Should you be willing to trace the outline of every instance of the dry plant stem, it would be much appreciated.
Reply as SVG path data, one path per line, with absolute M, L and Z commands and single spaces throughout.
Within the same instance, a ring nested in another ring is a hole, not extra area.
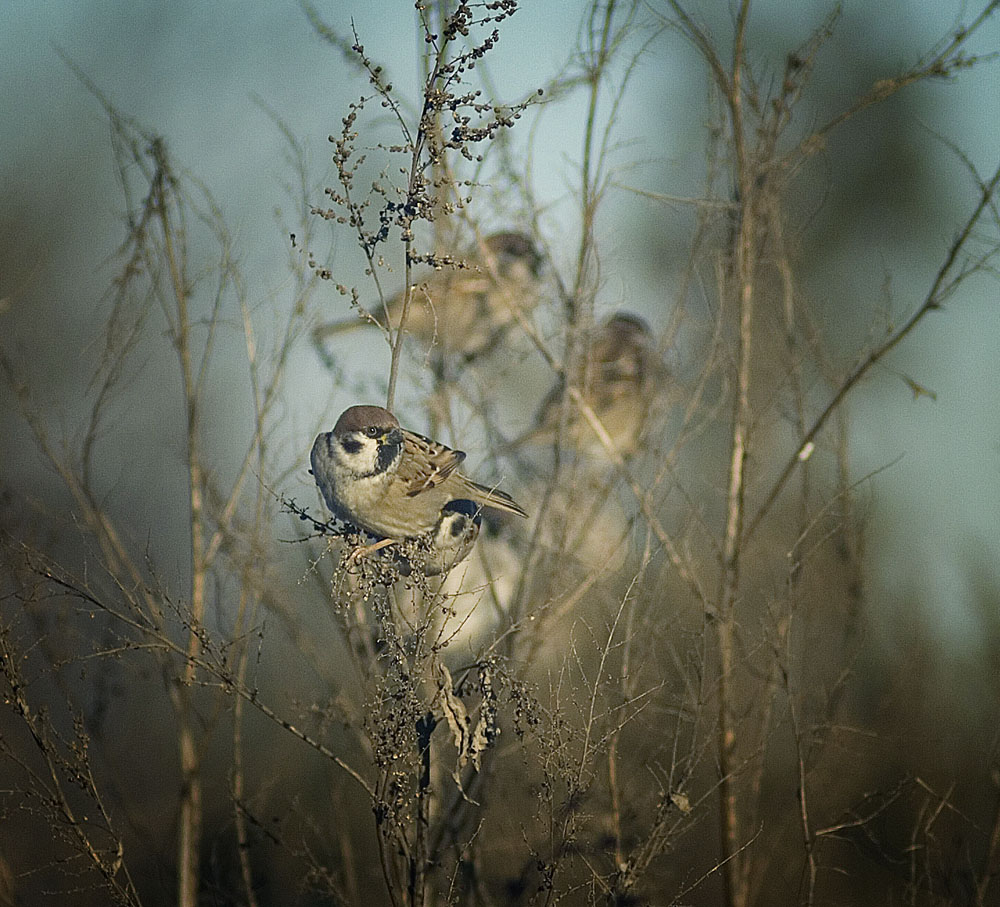
M 808 907 L 813 907 L 815 900 L 817 873 L 818 868 L 815 850 L 815 838 L 812 832 L 809 815 L 808 782 L 806 767 L 807 747 L 799 713 L 796 696 L 791 688 L 788 669 L 784 664 L 776 667 L 780 672 L 787 697 L 790 721 L 795 743 L 798 779 L 799 818 L 805 856 L 805 864 L 803 868 L 806 890 L 803 902 Z
M 670 2 L 684 32 L 701 53 L 726 104 L 733 157 L 734 182 L 739 191 L 738 232 L 734 238 L 729 275 L 734 291 L 738 338 L 725 523 L 721 547 L 721 579 L 715 608 L 717 645 L 720 659 L 717 687 L 717 752 L 720 780 L 719 836 L 726 905 L 730 907 L 747 907 L 749 867 L 741 825 L 736 779 L 738 763 L 734 693 L 736 658 L 736 606 L 740 586 L 741 528 L 743 523 L 746 482 L 745 470 L 751 421 L 750 394 L 755 258 L 754 232 L 759 228 L 754 174 L 748 157 L 743 109 L 744 42 L 750 7 L 749 0 L 741 2 L 736 18 L 732 57 L 728 71 L 710 41 L 675 0 Z
M 987 895 L 992 882 L 1000 872 L 1000 792 L 996 797 L 996 803 L 989 841 L 983 864 L 982 872 L 976 884 L 976 901 L 977 907 L 987 907 Z M 998 774 L 994 767 L 993 776 L 995 788 Z
M 200 880 L 200 853 L 203 817 L 202 806 L 201 758 L 196 738 L 194 706 L 191 700 L 196 660 L 200 650 L 198 633 L 204 622 L 206 577 L 209 568 L 203 534 L 206 523 L 203 494 L 205 485 L 200 450 L 200 389 L 211 354 L 223 288 L 228 278 L 228 269 L 223 266 L 203 349 L 200 369 L 196 370 L 191 345 L 191 322 L 188 310 L 188 284 L 185 269 L 186 246 L 179 189 L 168 160 L 165 144 L 159 137 L 146 137 L 149 146 L 139 153 L 132 134 L 107 103 L 103 102 L 118 130 L 121 141 L 132 149 L 133 159 L 144 153 L 152 159 L 153 170 L 149 177 L 149 193 L 142 207 L 142 226 L 135 226 L 128 242 L 134 244 L 136 255 L 147 257 L 146 243 L 151 242 L 147 221 L 158 220 L 162 254 L 167 270 L 170 298 L 160 297 L 181 371 L 189 490 L 190 554 L 191 585 L 184 665 L 179 684 L 170 684 L 169 692 L 177 718 L 181 782 L 178 828 L 178 903 L 183 907 L 196 907 Z M 171 215 L 176 205 L 179 223 L 175 224 Z
M 253 327 L 249 309 L 245 301 L 241 300 L 244 334 L 255 412 L 254 433 L 227 503 L 223 509 L 220 525 L 209 542 L 205 558 L 211 562 L 223 538 L 223 526 L 228 531 L 235 512 L 240 490 L 255 459 L 258 475 L 265 475 L 264 436 L 268 413 L 277 396 L 302 309 L 303 298 L 310 284 L 316 284 L 314 278 L 307 284 L 299 284 L 294 312 L 287 322 L 273 373 L 262 386 Z M 257 907 L 258 903 L 254 886 L 247 815 L 244 807 L 246 784 L 244 760 L 244 731 L 245 700 L 238 696 L 233 707 L 233 760 L 232 783 L 233 817 L 237 840 L 238 857 L 247 907 Z M 249 590 L 261 587 L 257 577 L 251 575 L 255 563 L 252 559 L 244 568 L 240 594 L 240 604 L 234 627 L 234 638 L 240 638 L 255 623 L 256 609 L 252 605 Z M 263 535 L 266 524 L 264 484 L 258 482 L 251 536 L 251 551 L 259 546 L 264 548 Z M 249 645 L 243 645 L 240 650 L 236 670 L 236 682 L 241 687 L 245 687 L 251 650 Z M 300 153 L 295 157 L 302 184 L 302 197 L 306 196 L 303 161 Z M 311 219 L 306 218 L 301 227 L 304 237 L 309 237 Z M 294 150 L 300 151 L 290 137 Z
M 386 402 L 386 409 L 393 411 L 395 393 L 398 376 L 400 357 L 402 351 L 405 334 L 404 330 L 407 322 L 412 298 L 411 273 L 411 243 L 408 239 L 405 244 L 405 265 L 404 269 L 405 281 L 403 303 L 398 327 L 393 331 L 391 324 L 386 323 L 390 334 L 391 357 Z
M 607 135 L 595 158 L 597 106 L 601 85 L 618 35 L 612 26 L 617 3 L 611 2 L 604 7 L 596 46 L 580 52 L 589 64 L 586 75 L 589 90 L 583 154 L 581 198 L 581 238 L 573 287 L 568 290 L 558 281 L 570 324 L 562 367 L 558 362 L 531 322 L 516 307 L 511 311 L 519 325 L 554 372 L 566 381 L 564 409 L 560 416 L 554 468 L 548 494 L 558 481 L 563 466 L 560 452 L 568 447 L 566 436 L 571 403 L 581 413 L 594 431 L 619 475 L 625 480 L 648 524 L 663 547 L 673 567 L 708 613 L 715 611 L 695 574 L 690 570 L 679 550 L 652 509 L 651 491 L 643 489 L 631 473 L 607 431 L 586 401 L 583 392 L 572 377 L 575 373 L 573 362 L 582 353 L 578 348 L 588 314 L 592 319 L 593 299 L 587 289 L 593 245 L 593 224 L 605 183 L 604 165 L 607 154 Z M 520 602 L 526 587 L 522 581 L 513 601 Z M 530 548 L 533 552 L 537 550 L 538 523 Z M 589 9 L 592 18 L 598 13 L 601 5 L 595 4 Z M 581 312 L 581 300 L 589 301 L 587 311 Z M 530 563 L 521 578 L 532 572 Z M 546 500 L 538 509 L 545 510 Z
M 242 698 L 262 714 L 298 739 L 337 765 L 358 783 L 369 797 L 374 801 L 375 791 L 371 784 L 357 771 L 326 746 L 313 738 L 279 715 L 258 697 L 257 691 L 247 686 L 235 684 L 233 675 L 227 666 L 196 655 L 195 669 L 215 678 L 220 690 L 232 693 Z M 25 550 L 30 569 L 38 575 L 73 596 L 101 611 L 136 632 L 142 638 L 148 639 L 148 649 L 186 657 L 186 649 L 172 640 L 169 636 L 153 627 L 146 622 L 110 606 L 76 582 L 54 573 L 51 567 L 43 563 L 35 563 L 31 551 Z M 206 686 L 205 681 L 199 681 L 200 685 Z
M 69 829 L 69 836 L 103 878 L 117 904 L 139 906 L 141 902 L 124 861 L 124 848 L 120 839 L 114 834 L 112 823 L 90 769 L 86 745 L 69 744 L 67 757 L 60 752 L 60 744 L 45 717 L 45 710 L 36 713 L 27 699 L 27 689 L 18 667 L 23 655 L 13 651 L 8 644 L 6 628 L 0 625 L 0 676 L 7 681 L 9 691 L 5 696 L 23 722 L 44 762 L 45 775 L 40 774 L 19 759 L 14 759 L 32 779 L 34 789 L 42 793 L 47 807 L 57 816 L 60 829 Z M 96 809 L 99 821 L 91 822 L 85 813 L 77 813 L 65 788 L 66 778 L 71 780 L 73 788 L 80 788 L 86 793 Z M 94 837 L 102 831 L 114 847 L 100 846 Z M 0 738 L 0 751 L 4 744 Z
M 786 319 L 790 339 L 795 325 L 792 283 L 784 254 L 777 189 L 838 124 L 919 79 L 947 74 L 975 62 L 961 54 L 961 47 L 997 7 L 995 2 L 986 6 L 968 28 L 958 29 L 934 58 L 898 78 L 878 83 L 868 94 L 783 156 L 778 155 L 778 140 L 788 123 L 816 52 L 833 27 L 832 16 L 790 61 L 780 93 L 768 105 L 761 101 L 744 59 L 744 42 L 750 3 L 742 2 L 736 15 L 732 59 L 725 64 L 710 37 L 695 24 L 676 0 L 670 2 L 681 30 L 703 55 L 727 109 L 734 171 L 732 182 L 738 190 L 739 218 L 730 261 L 738 345 L 734 378 L 734 400 L 725 529 L 723 535 L 717 630 L 720 659 L 719 692 L 719 757 L 722 792 L 721 837 L 725 860 L 726 896 L 731 907 L 745 907 L 749 900 L 749 859 L 741 838 L 750 826 L 753 797 L 736 799 L 737 748 L 733 680 L 741 565 L 746 544 L 800 462 L 802 451 L 811 443 L 852 386 L 932 308 L 937 308 L 965 277 L 986 265 L 995 247 L 952 277 L 958 254 L 994 194 L 995 181 L 981 186 L 983 201 L 952 248 L 925 304 L 902 328 L 860 363 L 838 390 L 827 409 L 809 426 L 806 419 L 799 369 L 793 361 L 790 374 L 798 412 L 798 447 L 753 519 L 746 513 L 746 464 L 752 415 L 750 401 L 755 270 L 763 252 L 758 235 L 773 241 L 784 292 Z M 764 766 L 748 762 L 750 792 L 759 790 Z M 808 472 L 804 470 L 801 502 L 804 509 L 809 493 Z M 761 125 L 755 132 L 747 125 L 743 105 Z M 751 135 L 758 137 L 755 144 L 747 144 Z M 756 749 L 745 740 L 747 752 Z M 779 625 L 779 637 L 788 629 Z M 776 184 L 768 190 L 768 179 Z
M 613 650 L 617 645 L 615 641 L 618 629 L 627 611 L 631 611 L 632 594 L 639 579 L 638 575 L 622 597 L 600 650 L 598 662 L 593 671 L 593 679 L 589 686 L 589 693 L 583 731 L 582 749 L 578 758 L 574 777 L 570 779 L 567 804 L 572 803 L 582 796 L 591 783 L 594 770 L 592 766 L 599 744 L 595 739 L 598 729 L 598 700 L 607 672 L 607 664 Z M 569 851 L 569 845 L 573 835 L 573 827 L 578 818 L 577 809 L 564 809 L 562 821 L 558 825 L 558 832 L 550 840 L 550 860 L 548 870 L 548 889 L 544 904 L 548 907 L 557 893 L 555 883 L 559 867 Z M 586 677 L 585 669 L 580 665 L 581 674 Z M 555 817 L 551 816 L 550 821 L 555 828 Z
M 941 309 L 944 303 L 968 277 L 982 270 L 999 250 L 995 245 L 970 263 L 960 258 L 979 220 L 987 210 L 992 210 L 1000 180 L 1000 166 L 986 183 L 978 179 L 980 197 L 973 211 L 951 245 L 943 263 L 939 269 L 923 302 L 899 329 L 873 350 L 848 374 L 825 407 L 804 435 L 744 533 L 744 543 L 751 537 L 773 505 L 801 460 L 803 450 L 812 443 L 848 394 L 874 366 L 907 337 L 930 312 Z
M 250 858 L 250 842 L 244 805 L 246 798 L 246 788 L 245 769 L 243 757 L 244 701 L 242 697 L 237 697 L 233 709 L 233 763 L 231 783 L 232 787 L 233 817 L 237 840 L 237 852 L 243 886 L 243 893 L 248 907 L 258 907 Z M 244 645 L 240 652 L 236 673 L 237 680 L 240 686 L 245 686 L 250 650 L 249 645 Z M 242 615 L 246 612 L 248 604 L 245 590 L 249 585 L 249 578 L 245 577 L 246 581 L 241 588 L 240 601 L 240 617 L 237 621 L 237 630 L 243 626 Z
M 598 106 L 612 53 L 613 25 L 617 2 L 612 0 L 603 7 L 597 2 L 588 5 L 587 27 L 578 51 L 583 71 L 582 78 L 587 87 L 587 112 L 585 117 L 580 178 L 580 236 L 572 285 L 568 292 L 560 278 L 558 283 L 563 304 L 566 327 L 562 363 L 562 374 L 566 382 L 579 380 L 586 388 L 590 375 L 579 374 L 578 363 L 586 361 L 585 341 L 587 329 L 593 322 L 595 276 L 592 272 L 594 259 L 594 222 L 603 191 L 606 151 L 598 145 Z M 550 487 L 576 488 L 575 476 L 565 476 L 566 463 L 562 454 L 570 447 L 567 435 L 572 403 L 564 393 L 559 414 Z M 563 520 L 557 529 L 556 546 L 563 551 L 568 548 L 569 520 Z M 513 313 L 520 322 L 525 321 L 517 311 Z M 549 363 L 559 375 L 553 360 L 549 357 Z M 579 465 L 574 461 L 569 464 L 574 471 Z
M 568 383 L 565 390 L 566 397 L 572 402 L 594 432 L 608 457 L 633 494 L 648 525 L 663 547 L 671 564 L 683 582 L 687 585 L 708 614 L 715 614 L 715 609 L 694 572 L 690 570 L 676 545 L 654 512 L 650 495 L 632 474 L 607 430 L 585 398 L 580 388 L 575 383 Z M 566 370 L 560 366 L 547 344 L 535 327 L 519 310 L 515 309 L 513 313 L 519 325 L 556 375 L 566 376 Z M 541 550 L 536 540 L 540 530 L 539 523 L 529 548 L 533 552 Z M 553 493 L 554 485 L 549 482 L 546 499 L 538 510 L 543 513 L 549 496 Z M 520 602 L 524 584 L 515 595 L 514 602 Z
M 123 588 L 126 584 L 141 596 L 144 608 L 136 608 L 136 613 L 144 618 L 140 625 L 146 630 L 153 629 L 163 632 L 163 614 L 160 600 L 149 588 L 136 563 L 128 553 L 115 526 L 101 508 L 95 494 L 53 447 L 28 395 L 27 385 L 18 378 L 16 370 L 8 358 L 0 350 L 0 366 L 19 399 L 23 414 L 31 429 L 39 449 L 65 484 L 81 513 L 86 524 L 97 540 L 110 573 Z
M 461 198 L 454 172 L 447 154 L 435 154 L 430 161 L 433 185 L 437 187 L 447 187 L 448 194 L 455 196 L 456 203 L 460 203 Z M 442 198 L 439 194 L 433 215 L 434 245 L 436 251 L 443 248 L 450 239 L 446 205 L 442 204 Z M 442 40 L 440 50 L 435 51 L 434 45 L 423 45 L 431 50 L 422 54 L 425 84 L 430 71 L 436 70 L 444 59 L 444 53 L 446 42 Z M 431 123 L 427 124 L 432 135 L 431 142 L 432 147 L 443 147 L 441 108 L 435 105 L 432 109 Z M 440 35 L 444 32 L 452 0 L 438 0 L 436 11 L 437 26 L 434 33 Z M 419 27 L 416 31 L 418 37 L 421 32 Z
M 186 415 L 186 430 L 191 558 L 191 627 L 188 632 L 185 661 L 180 686 L 172 688 L 178 720 L 178 742 L 180 753 L 181 787 L 178 826 L 178 904 L 182 907 L 197 907 L 200 878 L 200 854 L 203 820 L 200 756 L 195 738 L 195 716 L 190 697 L 200 645 L 196 629 L 204 624 L 206 565 L 204 561 L 203 524 L 203 481 L 199 441 L 199 396 L 192 362 L 186 281 L 173 243 L 173 227 L 169 215 L 169 202 L 164 185 L 169 177 L 164 156 L 157 160 L 157 181 L 153 188 L 152 202 L 160 220 L 167 264 L 176 307 L 176 320 L 173 338 L 181 369 Z
M 803 357 L 799 355 L 796 345 L 797 333 L 797 316 L 791 266 L 784 241 L 783 228 L 777 197 L 769 196 L 762 200 L 767 209 L 764 218 L 775 248 L 775 265 L 781 281 L 781 296 L 785 325 L 785 353 L 788 358 L 787 367 L 794 407 L 798 437 L 805 429 L 805 392 L 801 365 Z M 787 608 L 776 615 L 774 658 L 768 669 L 768 677 L 763 685 L 757 730 L 762 752 L 766 754 L 768 737 L 779 691 L 783 686 L 789 701 L 789 708 L 799 750 L 800 790 L 800 804 L 804 812 L 806 795 L 802 747 L 798 737 L 796 705 L 788 688 L 787 669 L 783 666 L 790 662 L 786 650 L 795 605 L 794 601 L 796 565 L 791 561 L 786 580 Z M 741 799 L 745 805 L 742 818 L 744 828 L 759 824 L 761 812 L 761 794 L 767 759 L 762 758 L 752 763 L 747 770 L 746 795 Z M 799 539 L 809 533 L 809 504 L 808 469 L 804 469 L 802 485 L 799 495 L 800 516 Z M 746 903 L 754 903 L 756 894 L 750 887 L 750 872 L 748 866 Z M 810 891 L 814 891 L 815 865 L 811 847 L 806 845 L 813 876 Z M 768 862 L 766 858 L 755 860 L 758 879 L 764 875 L 760 868 Z
M 619 872 L 626 865 L 622 848 L 622 822 L 621 791 L 618 774 L 618 748 L 620 736 L 620 728 L 616 728 L 611 737 L 608 749 L 607 761 L 608 767 L 608 783 L 610 792 L 614 841 L 614 869 Z M 630 701 L 635 696 L 635 682 L 630 672 L 636 609 L 634 605 L 628 609 L 624 631 L 623 655 L 618 680 L 623 701 Z M 634 588 L 641 588 L 642 580 L 649 562 L 649 547 L 648 542 L 639 573 L 635 577 Z
M 603 165 L 600 159 L 595 174 L 593 160 L 598 102 L 601 94 L 600 87 L 608 60 L 609 42 L 616 1 L 610 0 L 605 7 L 598 48 L 591 51 L 592 59 L 588 74 L 590 86 L 583 147 L 581 199 L 581 239 L 578 253 L 574 289 L 570 299 L 570 328 L 577 327 L 581 313 L 579 307 L 581 299 L 587 298 L 584 293 L 585 285 L 589 272 L 589 260 L 593 250 L 593 231 L 594 219 L 600 198 L 599 176 Z M 591 8 L 591 16 L 598 11 L 599 5 L 595 3 Z
M 429 106 L 428 101 L 439 80 L 448 45 L 448 41 L 441 41 L 437 46 L 425 82 L 423 96 L 425 105 L 413 140 L 406 198 L 413 199 L 418 190 L 418 183 L 423 165 L 423 155 L 428 142 L 428 131 L 438 129 L 439 110 L 428 122 L 426 112 Z M 392 412 L 407 321 L 412 299 L 412 238 L 410 225 L 406 226 L 404 245 L 405 264 L 404 268 L 405 280 L 403 301 L 399 324 L 394 332 L 387 319 L 387 327 L 390 333 L 391 357 L 386 406 Z M 442 25 L 447 17 L 447 4 L 438 4 L 438 17 Z M 425 34 L 430 35 L 434 33 L 429 22 L 424 22 L 423 29 Z M 439 169 L 435 166 L 434 173 Z
M 335 764 L 344 771 L 360 785 L 370 799 L 374 800 L 375 794 L 374 788 L 362 775 L 326 746 L 304 732 L 290 722 L 280 716 L 260 699 L 253 690 L 245 687 L 234 687 L 222 680 L 224 689 L 233 691 L 268 718 Z M 220 673 L 212 668 L 213 673 Z M 201 667 L 211 667 L 202 664 Z
M 904 88 L 924 79 L 946 77 L 953 74 L 956 70 L 969 67 L 983 60 L 973 57 L 963 57 L 961 51 L 971 38 L 1000 7 L 1000 0 L 990 0 L 969 25 L 956 28 L 949 41 L 925 63 L 899 77 L 881 80 L 866 94 L 810 134 L 786 156 L 784 164 L 796 166 L 806 157 L 823 147 L 827 137 L 839 126 L 867 108 L 884 101 Z
M 752 338 L 756 216 L 755 189 L 744 142 L 743 95 L 743 44 L 749 10 L 749 0 L 742 0 L 737 17 L 730 76 L 725 85 L 734 153 L 735 178 L 740 193 L 739 228 L 733 253 L 733 278 L 737 295 L 738 345 L 725 526 L 722 547 L 722 582 L 718 599 L 719 618 L 716 624 L 720 663 L 718 683 L 718 751 L 721 801 L 720 820 L 721 853 L 724 860 L 725 899 L 729 907 L 746 907 L 749 863 L 744 852 L 736 784 L 737 754 L 736 721 L 734 713 L 736 607 L 740 586 L 740 539 L 746 487 L 745 469 L 751 416 L 750 405 L 750 370 L 752 359 Z

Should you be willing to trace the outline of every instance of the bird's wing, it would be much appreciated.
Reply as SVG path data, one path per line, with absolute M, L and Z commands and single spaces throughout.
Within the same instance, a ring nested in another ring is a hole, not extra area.
M 398 478 L 404 482 L 407 496 L 412 497 L 437 486 L 453 473 L 466 457 L 465 452 L 453 450 L 439 443 L 413 432 L 403 429 L 405 453 L 397 474 Z

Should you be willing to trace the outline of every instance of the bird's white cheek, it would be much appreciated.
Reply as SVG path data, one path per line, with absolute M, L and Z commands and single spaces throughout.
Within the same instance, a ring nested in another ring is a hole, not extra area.
M 361 439 L 359 449 L 349 450 L 341 444 L 335 445 L 334 454 L 342 471 L 359 477 L 371 475 L 375 470 L 378 454 L 377 442 L 370 439 Z

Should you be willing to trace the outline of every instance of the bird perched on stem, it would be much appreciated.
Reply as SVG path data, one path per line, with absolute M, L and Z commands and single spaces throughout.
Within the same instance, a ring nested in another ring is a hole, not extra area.
M 483 242 L 483 247 L 458 258 L 439 256 L 434 259 L 438 269 L 427 279 L 412 286 L 405 330 L 425 345 L 438 345 L 443 352 L 473 358 L 494 344 L 515 323 L 515 310 L 529 313 L 539 301 L 537 282 L 542 260 L 531 238 L 519 232 L 504 231 L 490 235 Z M 404 296 L 402 292 L 388 299 L 385 305 L 354 318 L 318 325 L 312 332 L 313 341 L 324 355 L 324 343 L 327 338 L 368 325 L 398 329 L 402 315 Z
M 476 483 L 456 471 L 467 455 L 401 427 L 394 414 L 379 406 L 355 405 L 342 412 L 332 432 L 318 434 L 310 454 L 313 475 L 327 505 L 334 515 L 384 540 L 403 540 L 441 531 L 443 511 L 454 501 L 470 501 L 474 506 L 492 508 L 526 517 L 526 512 L 505 492 Z
M 482 511 L 479 505 L 469 500 L 460 499 L 447 502 L 442 509 L 436 526 L 427 536 L 427 550 L 422 562 L 418 561 L 425 576 L 445 576 L 470 554 L 479 536 L 482 525 Z
M 643 436 L 652 400 L 664 387 L 667 371 L 658 351 L 650 327 L 641 317 L 620 311 L 611 316 L 596 329 L 574 382 L 583 400 L 591 409 L 606 431 L 613 445 L 624 458 L 635 453 Z M 568 440 L 592 452 L 605 453 L 604 448 L 593 428 L 573 400 L 565 400 L 565 379 L 560 379 L 545 398 L 536 416 L 534 427 L 518 440 L 514 446 L 553 442 L 557 435 L 563 405 L 568 406 Z

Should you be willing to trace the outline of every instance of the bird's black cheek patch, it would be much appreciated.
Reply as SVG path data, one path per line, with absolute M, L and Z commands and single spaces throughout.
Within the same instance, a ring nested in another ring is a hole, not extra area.
M 362 448 L 361 442 L 352 437 L 346 437 L 341 441 L 341 445 L 344 451 L 350 455 L 354 455 L 360 452 Z
M 396 459 L 399 454 L 401 445 L 390 443 L 380 443 L 378 449 L 376 471 L 380 473 L 386 471 Z

